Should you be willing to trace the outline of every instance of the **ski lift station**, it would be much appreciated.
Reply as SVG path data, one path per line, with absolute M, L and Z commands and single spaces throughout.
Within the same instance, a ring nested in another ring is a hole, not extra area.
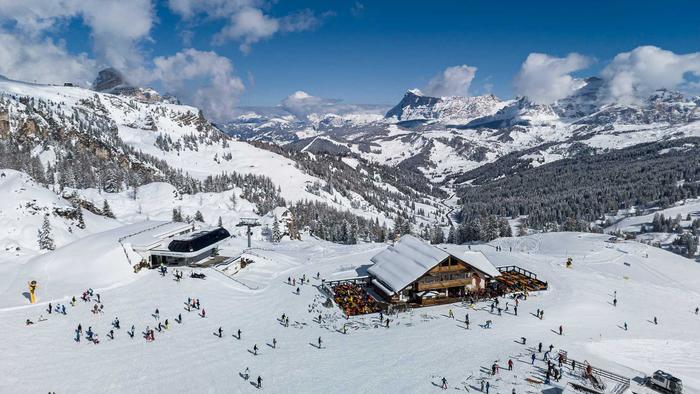
M 136 233 L 128 235 L 120 239 L 120 243 L 126 247 L 128 246 L 141 256 L 151 268 L 162 265 L 188 265 L 197 264 L 214 255 L 218 246 L 230 237 L 230 233 L 223 227 L 214 227 L 197 229 L 194 224 L 176 222 L 154 221 L 150 226 Z

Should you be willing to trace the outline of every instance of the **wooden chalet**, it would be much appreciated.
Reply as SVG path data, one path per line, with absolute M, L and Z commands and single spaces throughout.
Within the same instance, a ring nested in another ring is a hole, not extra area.
M 372 257 L 373 264 L 368 270 L 371 286 L 389 303 L 410 303 L 429 305 L 444 302 L 453 302 L 459 298 L 482 292 L 493 279 L 501 274 L 482 252 L 465 251 L 460 247 L 439 248 L 410 235 L 405 235 L 394 245 Z

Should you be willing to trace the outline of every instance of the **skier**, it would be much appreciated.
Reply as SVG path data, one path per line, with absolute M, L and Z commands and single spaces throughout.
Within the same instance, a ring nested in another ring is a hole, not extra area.
M 540 312 L 540 320 L 543 320 L 544 312 L 542 309 Z
M 696 307 L 695 310 L 695 314 L 698 315 L 700 311 L 700 307 Z
M 538 346 L 538 352 L 542 352 L 542 343 L 540 342 Z
M 195 303 L 196 305 L 196 309 L 200 309 L 200 303 L 199 299 L 196 299 Z
M 492 366 L 492 375 L 496 375 L 498 372 L 498 366 L 495 362 Z
M 257 388 L 260 389 L 262 384 L 262 378 L 259 376 L 258 375 L 257 382 Z
M 447 381 L 445 377 L 442 377 L 442 384 L 441 388 L 445 390 L 447 390 L 448 386 L 447 388 Z
M 178 315 L 178 322 L 181 323 L 182 323 L 182 318 L 180 312 Z
M 508 369 L 511 370 L 513 369 L 513 363 L 512 359 L 509 359 L 508 362 Z
M 157 321 L 159 318 L 159 309 L 157 308 L 155 310 L 154 317 Z
M 249 367 L 246 367 L 245 372 L 244 370 L 243 376 L 246 381 L 249 379 L 250 373 Z
M 467 324 L 468 326 L 469 322 L 469 315 L 468 312 L 465 316 L 465 324 Z
M 613 304 L 615 308 L 617 304 L 617 298 L 615 297 L 613 301 Z
M 387 318 L 385 322 L 386 323 L 385 327 L 388 328 L 389 328 L 390 319 Z
M 167 318 L 165 321 L 164 327 L 166 328 L 164 329 L 169 329 L 169 322 Z
M 659 324 L 658 323 L 658 321 L 656 315 L 653 319 L 655 325 Z
M 241 338 L 242 333 L 240 329 L 237 330 L 238 339 L 240 340 Z
M 276 338 L 273 338 L 272 343 L 273 346 L 271 346 L 275 349 L 276 349 L 276 345 L 277 343 Z
M 300 293 L 300 289 L 298 286 L 296 289 L 296 294 L 299 295 Z
M 514 306 L 514 315 L 517 316 L 518 314 L 518 306 L 516 306 L 518 305 Z
M 563 335 L 563 327 L 561 324 L 559 327 L 559 334 L 560 336 Z
M 526 343 L 526 339 L 525 337 L 521 337 L 522 343 L 524 346 Z
M 63 315 L 66 315 L 66 310 L 65 305 L 61 305 L 61 311 Z
M 626 322 L 624 322 L 624 330 L 627 331 L 628 330 L 628 326 Z
M 116 329 L 120 329 L 120 322 L 118 318 L 119 317 L 116 317 L 114 322 L 114 326 Z
M 50 302 L 48 305 L 48 313 L 51 314 L 52 312 L 52 305 Z
M 318 348 L 321 349 L 322 345 L 322 340 L 320 336 L 319 335 L 318 342 Z
M 482 380 L 481 383 L 481 392 L 484 392 L 485 388 L 484 387 L 485 382 Z
M 531 364 L 534 365 L 534 364 L 536 357 L 534 352 L 531 356 L 531 362 L 532 360 Z
M 288 327 L 289 327 L 289 317 L 286 317 L 285 322 L 285 326 Z
M 101 303 L 101 297 L 99 293 L 96 294 L 97 302 L 100 303 Z
M 258 348 L 256 343 L 255 345 L 254 343 L 253 350 L 253 354 L 256 355 L 257 355 Z
M 490 309 L 490 313 L 493 313 L 495 306 L 492 302 Z
M 319 314 L 318 319 L 319 324 L 322 323 L 322 316 L 323 315 Z
M 201 316 L 203 318 L 207 317 L 206 316 L 205 309 L 202 309 Z
M 538 308 L 536 312 L 537 317 L 539 317 L 540 313 L 540 309 Z
M 498 314 L 498 316 L 501 316 L 502 314 L 502 308 L 498 307 L 500 308 L 497 308 Z
M 449 318 L 452 318 L 453 320 L 454 316 L 452 309 L 449 309 L 448 314 Z
M 110 339 L 114 339 L 114 333 L 113 329 L 110 329 L 109 334 Z
M 222 329 L 221 325 L 218 329 L 218 335 L 221 339 L 222 335 Z
M 71 306 L 75 306 L 76 302 L 76 299 L 74 295 L 71 300 Z
M 131 331 L 128 332 L 129 336 L 133 339 L 134 338 L 135 330 L 135 326 L 133 325 L 132 324 Z
M 86 332 L 86 336 L 89 341 L 92 341 L 93 335 L 93 331 L 92 333 L 91 325 Z
M 82 333 L 82 327 L 80 323 L 79 322 L 77 329 L 79 333 Z

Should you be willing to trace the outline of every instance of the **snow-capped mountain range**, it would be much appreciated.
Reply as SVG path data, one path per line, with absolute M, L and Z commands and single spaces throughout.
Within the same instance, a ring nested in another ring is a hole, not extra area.
M 407 91 L 399 103 L 382 115 L 320 113 L 308 115 L 303 119 L 288 113 L 284 116 L 267 116 L 261 112 L 250 112 L 222 126 L 229 134 L 246 139 L 271 141 L 282 145 L 294 142 L 294 146 L 303 148 L 312 144 L 319 138 L 335 141 L 350 153 L 376 163 L 404 166 L 421 172 L 434 182 L 441 182 L 457 174 L 496 160 L 506 154 L 542 147 L 538 154 L 529 153 L 525 159 L 536 165 L 577 154 L 582 144 L 597 150 L 615 149 L 657 140 L 700 135 L 700 97 L 688 97 L 678 92 L 660 90 L 635 104 L 623 104 L 607 101 L 604 80 L 593 76 L 581 82 L 580 87 L 570 96 L 551 104 L 537 104 L 525 97 L 503 100 L 493 95 L 469 97 L 429 97 L 415 89 Z

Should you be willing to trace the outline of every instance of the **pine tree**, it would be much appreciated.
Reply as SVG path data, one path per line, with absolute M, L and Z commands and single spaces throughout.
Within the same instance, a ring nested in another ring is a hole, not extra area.
M 38 231 L 38 242 L 40 250 L 54 250 L 55 246 L 54 241 L 51 234 L 51 228 L 49 220 L 49 216 L 48 214 L 44 216 L 42 227 Z
M 432 231 L 431 238 L 431 243 L 434 244 L 441 244 L 445 242 L 444 233 L 441 227 L 437 224 L 435 224 Z
M 272 242 L 276 243 L 280 242 L 281 238 L 281 236 L 279 228 L 279 222 L 277 217 L 275 214 L 273 222 L 272 235 Z
M 217 225 L 217 227 L 223 227 L 222 218 L 220 215 L 218 218 Z
M 80 205 L 77 205 L 76 210 L 76 217 L 78 222 L 77 227 L 81 229 L 85 229 L 86 227 L 84 220 L 82 209 Z
M 110 218 L 115 218 L 115 217 L 107 200 L 104 200 L 102 210 L 102 215 L 107 217 Z
M 203 222 L 204 222 L 204 219 L 202 213 L 198 210 L 197 210 L 194 216 L 194 221 Z
M 447 240 L 446 238 L 446 243 L 451 243 L 451 244 L 455 243 L 456 239 L 455 238 L 455 229 L 453 225 L 450 225 L 450 227 L 448 231 Z
M 172 221 L 175 222 L 181 222 L 183 221 L 182 214 L 180 208 L 173 208 L 172 215 Z

